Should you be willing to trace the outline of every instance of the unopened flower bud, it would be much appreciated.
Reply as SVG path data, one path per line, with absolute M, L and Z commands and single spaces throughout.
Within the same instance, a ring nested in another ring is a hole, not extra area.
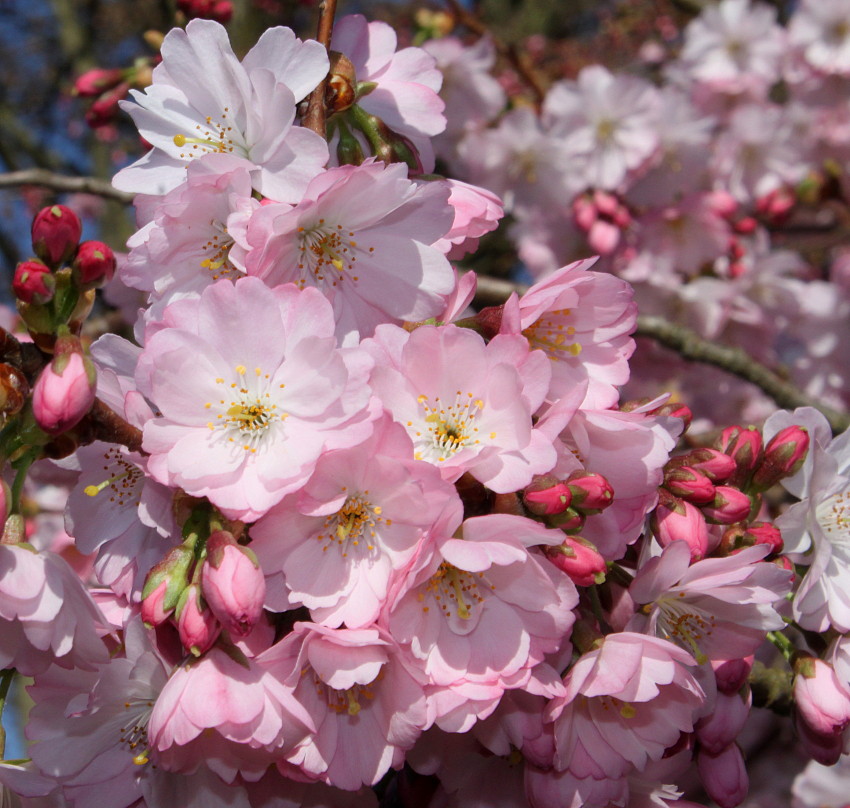
M 659 502 L 651 517 L 651 525 L 654 533 L 660 544 L 665 547 L 675 541 L 684 541 L 690 548 L 692 560 L 697 561 L 704 557 L 708 548 L 708 527 L 702 513 L 693 505 L 672 495 L 663 489 L 659 489 Z
M 41 372 L 34 385 L 32 400 L 33 413 L 38 426 L 49 434 L 59 434 L 76 425 L 91 408 L 95 400 L 97 379 L 96 370 L 91 360 L 86 354 L 78 338 L 70 335 L 60 336 L 55 343 L 53 359 Z
M 718 754 L 730 744 L 734 742 L 743 728 L 749 715 L 752 702 L 752 695 L 748 686 L 743 696 L 740 692 L 729 693 L 717 692 L 714 709 L 710 715 L 700 719 L 696 727 L 696 732 L 702 748 L 710 754 Z
M 214 20 L 224 26 L 232 19 L 233 11 L 232 3 L 227 0 L 177 0 L 178 9 L 189 19 L 201 18 Z
M 802 466 L 806 458 L 810 442 L 808 431 L 803 427 L 792 425 L 782 430 L 771 439 L 766 447 L 761 462 L 753 474 L 751 488 L 760 491 L 765 491 L 784 478 L 794 475 Z
M 194 559 L 194 549 L 186 543 L 172 549 L 148 572 L 142 592 L 141 615 L 144 622 L 151 627 L 163 623 L 176 607 L 184 590 L 188 585 L 188 574 Z
M 581 529 L 584 525 L 586 520 L 585 516 L 572 507 L 568 507 L 563 513 L 554 514 L 548 517 L 547 521 L 551 526 L 559 528 L 565 532 L 569 533 L 573 533 Z
M 29 394 L 29 385 L 23 372 L 14 366 L 6 363 L 0 363 L 0 414 L 7 416 L 14 415 L 21 411 Z
M 706 448 L 699 448 L 680 456 L 672 458 L 664 468 L 669 469 L 687 466 L 699 471 L 716 484 L 720 484 L 726 481 L 734 472 L 736 468 L 736 463 L 731 457 L 716 449 Z
M 685 430 L 689 427 L 693 419 L 693 414 L 690 408 L 682 402 L 668 402 L 650 411 L 653 416 L 662 416 L 680 418 L 684 423 Z
M 176 607 L 175 614 L 179 636 L 184 648 L 195 656 L 200 656 L 210 648 L 218 637 L 221 631 L 221 625 L 212 612 L 203 601 L 200 585 L 194 583 L 184 588 Z
M 74 276 L 79 285 L 89 288 L 99 287 L 110 281 L 114 275 L 116 267 L 115 255 L 109 246 L 99 241 L 84 241 L 80 245 L 74 258 L 73 265 Z
M 78 216 L 69 208 L 63 205 L 54 205 L 42 209 L 34 218 L 31 231 L 33 249 L 38 257 L 51 268 L 55 268 L 72 257 L 79 243 L 82 232 L 82 225 Z
M 842 732 L 824 734 L 813 731 L 806 722 L 802 721 L 797 713 L 795 717 L 794 724 L 798 738 L 805 754 L 823 766 L 832 766 L 837 763 L 842 754 L 844 744 Z
M 112 88 L 123 80 L 124 72 L 121 68 L 108 69 L 97 68 L 85 72 L 76 79 L 73 89 L 73 93 L 81 97 L 96 97 Z
M 50 269 L 43 262 L 33 259 L 18 263 L 16 268 L 12 284 L 13 291 L 18 300 L 28 303 L 32 303 L 40 305 L 48 302 L 53 298 L 55 290 L 55 279 Z
M 213 533 L 207 541 L 207 558 L 202 571 L 202 592 L 210 608 L 226 630 L 237 636 L 247 636 L 262 615 L 266 592 L 265 579 L 255 555 L 249 548 L 239 545 L 228 531 L 219 530 Z
M 351 107 L 357 99 L 357 80 L 354 66 L 348 57 L 338 51 L 329 51 L 330 66 L 325 94 L 325 103 L 329 114 L 341 112 Z
M 747 681 L 754 663 L 754 655 L 741 658 L 722 660 L 711 660 L 711 665 L 713 669 L 718 689 L 724 693 L 733 693 L 738 691 Z
M 734 742 L 716 755 L 709 754 L 707 750 L 701 749 L 697 756 L 697 769 L 702 783 L 708 796 L 722 808 L 736 808 L 745 798 L 748 792 L 749 781 L 741 750 Z
M 752 539 L 752 544 L 765 544 L 771 547 L 771 554 L 781 553 L 784 547 L 784 543 L 779 529 L 774 524 L 763 522 L 754 522 L 746 527 L 745 536 L 746 541 Z
M 715 494 L 715 487 L 708 477 L 694 468 L 686 466 L 681 466 L 665 473 L 664 486 L 676 496 L 696 504 L 703 504 L 713 501 Z
M 760 462 L 762 450 L 762 437 L 759 431 L 751 427 L 732 426 L 725 428 L 715 443 L 715 448 L 728 455 L 735 461 L 736 469 L 729 479 L 730 484 L 743 488 L 748 481 L 753 470 Z
M 549 560 L 570 577 L 574 584 L 578 586 L 589 586 L 602 583 L 605 579 L 607 568 L 605 560 L 598 551 L 593 543 L 579 536 L 568 536 L 562 545 L 546 547 L 544 551 Z
M 718 524 L 732 524 L 746 519 L 754 504 L 749 496 L 736 488 L 728 486 L 716 486 L 715 491 L 715 497 L 711 503 L 701 508 L 703 514 L 709 521 Z
M 793 693 L 799 720 L 803 721 L 814 733 L 824 736 L 840 733 L 850 724 L 850 694 L 838 679 L 832 666 L 818 658 L 802 654 L 794 663 L 795 676 L 793 688 Z
M 613 488 L 605 477 L 599 473 L 584 471 L 576 471 L 569 476 L 566 482 L 572 497 L 571 504 L 574 509 L 584 514 L 598 513 L 605 509 L 613 502 L 614 496 Z
M 570 506 L 572 499 L 572 494 L 568 486 L 562 482 L 558 482 L 553 485 L 548 485 L 542 488 L 537 488 L 533 482 L 523 493 L 523 501 L 528 510 L 534 515 L 550 515 L 562 513 Z
M 131 86 L 130 81 L 123 81 L 113 88 L 99 96 L 86 111 L 84 117 L 89 127 L 96 129 L 109 125 L 117 118 L 120 110 L 119 102 L 126 97 Z

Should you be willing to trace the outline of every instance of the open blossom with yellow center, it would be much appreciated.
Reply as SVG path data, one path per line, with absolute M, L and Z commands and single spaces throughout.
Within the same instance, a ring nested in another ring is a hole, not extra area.
M 413 442 L 415 457 L 436 465 L 446 481 L 455 481 L 466 471 L 496 493 L 517 491 L 529 483 L 533 475 L 549 471 L 555 463 L 554 445 L 539 422 L 531 420 L 543 402 L 551 376 L 550 363 L 543 352 L 532 350 L 523 336 L 498 335 L 487 344 L 477 333 L 453 326 L 421 326 L 411 333 L 388 325 L 379 328 L 374 339 L 365 341 L 364 346 L 377 360 L 371 383 L 394 419 L 406 429 Z
M 239 63 L 231 48 L 225 28 L 213 21 L 198 19 L 190 21 L 185 30 L 175 29 L 168 33 L 161 46 L 162 62 L 153 72 L 153 83 L 143 92 L 131 90 L 133 101 L 120 102 L 139 127 L 140 134 L 154 147 L 147 155 L 115 175 L 114 186 L 132 192 L 164 194 L 178 186 L 186 177 L 186 165 L 207 155 L 222 154 L 240 158 L 250 167 L 258 168 L 251 176 L 257 190 L 279 201 L 296 202 L 312 176 L 320 172 L 329 155 L 324 139 L 303 127 L 293 126 L 296 103 L 303 99 L 327 73 L 328 61 L 325 49 L 316 42 L 301 42 L 290 29 L 279 27 L 266 32 L 257 45 Z
M 300 291 L 291 286 L 271 290 L 256 278 L 242 278 L 234 284 L 220 283 L 206 288 L 198 300 L 184 300 L 165 310 L 172 325 L 153 334 L 139 360 L 136 381 L 160 413 L 144 426 L 144 444 L 152 477 L 167 485 L 179 486 L 190 494 L 207 497 L 230 517 L 252 521 L 306 481 L 323 451 L 356 443 L 371 432 L 367 375 L 371 362 L 359 350 L 340 352 L 333 334 L 333 316 L 328 303 L 315 289 Z
M 246 270 L 272 284 L 291 282 L 301 287 L 317 286 L 331 301 L 337 316 L 337 335 L 347 344 L 371 335 L 380 323 L 424 320 L 439 315 L 455 285 L 455 276 L 445 255 L 432 245 L 451 230 L 454 218 L 453 209 L 448 203 L 450 189 L 445 182 L 416 183 L 408 179 L 406 165 L 369 161 L 359 166 L 348 165 L 332 168 L 313 179 L 297 206 L 267 205 L 252 218 L 248 227 L 248 240 L 254 247 L 246 257 Z
M 314 620 L 330 626 L 366 627 L 376 620 L 384 604 L 393 573 L 404 567 L 448 505 L 461 508 L 456 491 L 431 464 L 412 460 L 412 445 L 404 429 L 385 416 L 376 422 L 371 438 L 354 447 L 326 453 L 318 462 L 313 476 L 301 492 L 288 496 L 252 527 L 252 549 L 256 552 L 269 582 L 267 605 L 282 611 L 298 603 L 308 607 Z

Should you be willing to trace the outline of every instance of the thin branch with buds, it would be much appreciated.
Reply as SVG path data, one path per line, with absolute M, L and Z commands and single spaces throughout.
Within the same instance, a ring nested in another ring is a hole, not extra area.
M 116 189 L 107 181 L 91 177 L 70 177 L 39 168 L 33 168 L 0 174 L 0 188 L 26 186 L 38 186 L 65 193 L 86 193 L 117 201 L 123 204 L 130 204 L 134 198 L 134 194 L 127 193 Z
M 814 407 L 825 416 L 835 434 L 842 432 L 850 426 L 850 414 L 837 411 L 809 397 L 792 384 L 750 357 L 740 349 L 719 344 L 703 338 L 690 329 L 655 316 L 638 315 L 635 336 L 649 338 L 672 350 L 685 359 L 715 366 L 756 386 L 771 398 L 781 407 L 789 409 L 805 406 Z M 478 289 L 474 302 L 475 306 L 499 305 L 505 301 L 512 292 L 523 293 L 527 287 L 484 276 L 478 276 Z
M 327 76 L 313 91 L 309 98 L 307 110 L 303 119 L 303 126 L 315 132 L 324 138 L 326 134 L 326 112 L 325 97 L 327 82 Z M 320 7 L 320 15 L 317 34 L 317 40 L 329 50 L 331 41 L 337 0 L 322 0 Z

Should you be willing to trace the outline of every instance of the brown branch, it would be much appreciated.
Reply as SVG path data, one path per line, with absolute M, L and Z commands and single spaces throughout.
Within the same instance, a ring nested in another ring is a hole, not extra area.
M 539 111 L 545 98 L 546 89 L 539 75 L 529 62 L 526 55 L 519 50 L 515 44 L 503 42 L 492 33 L 485 24 L 456 0 L 445 0 L 456 20 L 479 37 L 489 36 L 498 54 L 512 66 L 532 91 L 535 99 L 535 104 Z
M 86 193 L 117 201 L 123 204 L 130 204 L 135 195 L 114 189 L 109 182 L 91 177 L 71 177 L 38 168 L 33 168 L 0 174 L 0 188 L 23 186 L 29 185 L 43 187 L 59 192 L 80 193 Z
M 131 451 L 140 452 L 142 448 L 142 431 L 127 422 L 99 399 L 96 399 L 86 418 L 90 427 L 92 428 L 95 439 L 107 442 L 122 444 Z
M 803 406 L 813 406 L 826 417 L 835 435 L 850 427 L 850 414 L 836 411 L 807 396 L 796 387 L 750 357 L 740 349 L 722 345 L 703 338 L 690 329 L 654 316 L 638 315 L 635 335 L 649 338 L 672 350 L 685 359 L 712 365 L 753 384 L 775 401 L 780 407 L 791 409 Z M 513 291 L 523 295 L 527 287 L 479 275 L 477 292 L 474 302 L 476 306 L 498 305 L 504 302 Z
M 303 119 L 303 126 L 326 138 L 326 112 L 325 97 L 327 82 L 326 76 L 310 95 L 307 109 Z M 317 40 L 329 50 L 331 41 L 337 0 L 322 0 L 320 7 L 320 15 L 317 34 Z

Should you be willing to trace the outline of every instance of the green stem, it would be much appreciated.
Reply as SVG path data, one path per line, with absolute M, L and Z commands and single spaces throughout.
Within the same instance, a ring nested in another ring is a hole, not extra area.
M 783 634 L 777 631 L 768 631 L 767 637 L 779 650 L 785 659 L 790 663 L 793 656 L 797 650 L 791 641 Z
M 595 617 L 599 625 L 600 630 L 606 635 L 612 632 L 612 628 L 605 619 L 602 608 L 600 599 L 598 586 L 589 586 L 587 590 L 592 610 Z
M 5 749 L 5 730 L 2 726 L 2 716 L 10 686 L 16 672 L 14 668 L 11 668 L 0 671 L 0 760 L 4 759 Z
M 40 452 L 40 448 L 34 446 L 12 465 L 16 470 L 16 474 L 11 488 L 12 498 L 12 506 L 9 513 L 20 513 L 20 502 L 23 489 L 29 469 L 32 464 L 36 459 Z

